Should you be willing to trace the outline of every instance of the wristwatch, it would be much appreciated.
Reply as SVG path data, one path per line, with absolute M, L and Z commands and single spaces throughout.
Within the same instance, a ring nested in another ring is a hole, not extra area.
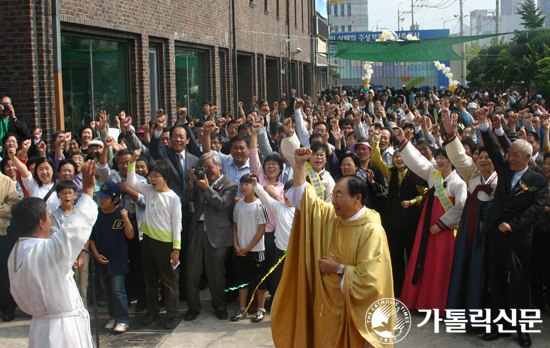
M 341 277 L 343 276 L 345 268 L 345 264 L 340 264 L 340 266 L 337 272 L 337 275 Z

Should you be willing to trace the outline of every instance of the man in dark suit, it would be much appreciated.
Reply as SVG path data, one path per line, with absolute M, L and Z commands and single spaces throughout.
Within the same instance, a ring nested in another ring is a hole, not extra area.
M 539 153 L 540 143 L 540 136 L 534 131 L 528 131 L 527 134 L 526 139 L 531 145 L 533 149 L 532 158 L 532 159 L 542 171 L 543 167 L 543 156 Z
M 529 270 L 532 236 L 533 232 L 532 225 L 539 219 L 543 212 L 548 193 L 546 178 L 530 169 L 529 164 L 533 148 L 526 140 L 518 140 L 512 144 L 505 159 L 487 122 L 488 110 L 486 106 L 477 112 L 483 141 L 498 174 L 498 183 L 493 201 L 483 231 L 488 237 L 489 261 L 489 271 L 491 294 L 491 310 L 493 325 L 490 333 L 483 335 L 482 340 L 491 341 L 504 336 L 510 336 L 509 326 L 505 327 L 505 321 L 494 322 L 501 309 L 506 310 L 508 318 L 511 318 L 510 309 L 515 309 L 519 313 L 519 309 L 529 309 L 530 300 L 529 281 Z M 520 347 L 531 347 L 531 340 L 529 334 L 522 331 L 521 325 L 517 330 Z
M 212 300 L 212 305 L 218 318 L 222 320 L 228 318 L 224 291 L 226 283 L 225 270 L 225 261 L 228 247 L 233 246 L 232 217 L 233 204 L 238 190 L 237 184 L 230 180 L 221 171 L 221 158 L 217 152 L 208 152 L 201 157 L 199 162 L 201 167 L 205 167 L 209 171 L 202 179 L 195 181 L 191 175 L 196 171 L 190 168 L 189 175 L 189 184 L 184 191 L 183 202 L 191 207 L 193 215 L 190 226 L 189 247 L 186 256 L 187 295 L 188 309 L 184 319 L 190 321 L 195 320 L 201 309 L 199 294 L 202 274 L 204 269 L 210 289 Z
M 190 131 L 188 127 L 177 124 L 170 129 L 170 146 L 164 145 L 160 145 L 160 138 L 168 117 L 164 115 L 156 119 L 156 128 L 151 139 L 149 149 L 151 155 L 154 160 L 165 159 L 171 164 L 173 174 L 173 178 L 170 183 L 170 187 L 178 196 L 183 197 L 183 191 L 187 186 L 190 178 L 187 174 L 191 168 L 195 168 L 198 163 L 198 158 L 190 153 L 186 153 L 185 149 L 190 139 Z M 190 212 L 182 204 L 183 216 L 190 218 L 191 216 Z

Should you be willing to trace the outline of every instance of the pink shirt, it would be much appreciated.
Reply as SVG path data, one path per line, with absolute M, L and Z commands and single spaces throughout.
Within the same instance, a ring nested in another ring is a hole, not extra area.
M 268 185 L 272 187 L 282 201 L 284 201 L 284 184 L 279 180 L 274 184 L 270 184 L 268 177 L 264 173 L 261 162 L 260 162 L 258 153 L 258 149 L 249 149 L 249 158 L 250 172 L 258 176 L 259 184 L 263 186 Z M 275 232 L 275 219 L 273 214 L 269 208 L 267 210 L 269 221 L 266 225 L 266 232 Z

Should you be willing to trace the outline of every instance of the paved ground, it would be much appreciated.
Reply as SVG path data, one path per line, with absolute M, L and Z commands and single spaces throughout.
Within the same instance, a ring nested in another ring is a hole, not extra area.
M 113 334 L 105 329 L 100 330 L 100 337 L 101 347 L 119 348 L 134 347 L 147 347 L 172 348 L 181 347 L 200 348 L 204 347 L 215 348 L 219 347 L 230 348 L 274 347 L 271 332 L 269 315 L 260 323 L 252 323 L 249 318 L 238 323 L 218 320 L 210 308 L 209 293 L 205 290 L 200 293 L 203 300 L 203 310 L 197 319 L 192 322 L 182 321 L 176 329 L 172 332 L 163 329 L 163 317 L 155 325 L 143 328 L 140 324 L 144 313 L 132 314 L 129 331 L 123 334 Z M 404 340 L 394 346 L 398 347 L 443 348 L 469 347 L 492 348 L 519 348 L 516 335 L 491 342 L 483 342 L 478 336 L 482 333 L 473 331 L 464 334 L 456 333 L 445 333 L 445 326 L 441 324 L 439 334 L 434 334 L 434 324 L 432 319 L 422 327 L 417 327 L 424 319 L 424 314 L 412 313 L 412 328 Z M 15 321 L 7 323 L 0 322 L 0 348 L 22 348 L 27 347 L 30 318 L 19 316 Z M 532 334 L 533 347 L 550 347 L 550 331 L 547 326 L 550 321 L 549 311 L 545 310 L 542 315 L 543 319 L 543 325 L 537 325 L 537 329 L 541 329 L 541 334 Z M 100 329 L 105 325 L 107 318 L 105 308 L 100 308 Z M 237 303 L 230 303 L 229 308 L 230 317 L 237 309 Z M 179 308 L 186 308 L 186 304 L 182 302 Z

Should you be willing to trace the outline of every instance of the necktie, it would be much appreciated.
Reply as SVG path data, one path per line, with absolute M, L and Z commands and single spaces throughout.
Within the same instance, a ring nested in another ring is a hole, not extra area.
M 178 164 L 180 171 L 183 176 L 184 173 L 183 162 L 183 158 L 182 154 L 177 154 Z

